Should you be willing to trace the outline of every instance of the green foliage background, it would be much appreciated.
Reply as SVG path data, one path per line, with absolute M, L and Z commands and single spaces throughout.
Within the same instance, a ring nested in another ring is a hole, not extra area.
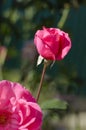
M 52 99 L 52 97 L 56 97 L 65 95 L 84 96 L 85 98 L 86 92 L 86 58 L 85 56 L 86 48 L 86 1 L 84 0 L 48 0 L 44 1 L 40 0 L 0 0 L 0 44 L 1 46 L 5 46 L 8 50 L 6 59 L 4 64 L 0 71 L 2 71 L 1 75 L 1 79 L 6 79 L 14 81 L 18 81 L 26 86 L 30 89 L 34 96 L 36 95 L 37 88 L 40 80 L 41 72 L 43 66 L 36 67 L 37 53 L 33 46 L 31 47 L 33 53 L 34 50 L 35 55 L 34 61 L 33 59 L 33 55 L 34 54 L 30 53 L 30 48 L 29 44 L 33 44 L 34 35 L 35 33 L 38 29 L 42 29 L 42 26 L 51 27 L 58 27 L 69 33 L 70 36 L 72 41 L 72 48 L 70 52 L 63 61 L 57 62 L 59 61 L 56 62 L 52 68 L 48 68 L 45 77 L 45 81 L 43 87 L 42 93 L 40 99 L 40 103 L 45 100 L 48 99 Z M 51 130 L 53 126 L 49 128 L 46 128 L 46 123 L 48 124 L 51 119 L 51 117 L 54 117 L 54 112 L 56 115 L 57 111 L 54 111 L 53 114 L 49 110 L 49 113 L 43 126 L 43 129 Z M 22 58 L 22 53 L 27 51 L 28 49 L 30 54 L 26 53 L 25 57 L 23 56 Z M 32 59 L 29 58 L 32 56 Z M 61 116 L 61 113 L 58 115 Z

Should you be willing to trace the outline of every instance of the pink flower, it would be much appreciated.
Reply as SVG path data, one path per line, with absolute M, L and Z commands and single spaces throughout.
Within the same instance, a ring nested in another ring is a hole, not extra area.
M 14 83 L 9 81 L 3 80 L 4 81 L 0 81 L 0 130 L 40 130 L 42 122 L 42 112 L 39 106 L 28 90 L 27 90 L 18 83 Z
M 38 30 L 35 35 L 34 42 L 38 51 L 39 54 L 44 58 L 48 60 L 61 60 L 66 56 L 69 51 L 71 47 L 71 41 L 67 33 L 64 32 L 59 29 L 55 28 L 47 28 L 43 27 L 43 30 Z

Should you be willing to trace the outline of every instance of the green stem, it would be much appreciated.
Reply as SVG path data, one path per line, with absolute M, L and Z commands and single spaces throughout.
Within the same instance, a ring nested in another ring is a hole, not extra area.
M 41 91 L 43 82 L 46 69 L 47 65 L 47 63 L 44 63 L 44 65 L 41 77 L 40 83 L 38 89 L 36 98 L 37 102 L 38 102 Z
M 3 78 L 2 71 L 2 66 L 0 66 L 0 80 L 4 79 Z

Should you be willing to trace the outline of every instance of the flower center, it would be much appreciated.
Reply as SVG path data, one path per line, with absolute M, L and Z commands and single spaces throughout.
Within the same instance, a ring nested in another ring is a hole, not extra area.
M 7 117 L 4 115 L 0 115 L 0 124 L 5 124 L 7 121 Z
M 3 125 L 7 123 L 9 119 L 9 116 L 12 114 L 9 112 L 0 112 L 0 124 Z

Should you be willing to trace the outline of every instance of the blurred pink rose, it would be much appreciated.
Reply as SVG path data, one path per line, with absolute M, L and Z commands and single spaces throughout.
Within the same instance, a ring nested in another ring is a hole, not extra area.
M 42 120 L 42 112 L 39 106 L 28 90 L 27 90 L 18 83 L 14 83 L 9 81 L 3 80 L 4 81 L 0 81 L 0 130 L 39 130 L 41 128 Z
M 69 51 L 71 47 L 71 41 L 67 33 L 64 32 L 59 29 L 55 28 L 47 28 L 43 27 L 43 30 L 38 30 L 35 35 L 34 42 L 38 51 L 39 54 L 44 58 L 48 60 L 61 60 L 66 56 Z
M 24 43 L 24 45 L 22 49 L 22 57 L 23 61 L 27 60 L 31 63 L 34 63 L 35 59 L 37 55 L 37 52 L 35 47 L 33 43 L 35 42 L 32 40 L 28 40 L 28 41 Z

